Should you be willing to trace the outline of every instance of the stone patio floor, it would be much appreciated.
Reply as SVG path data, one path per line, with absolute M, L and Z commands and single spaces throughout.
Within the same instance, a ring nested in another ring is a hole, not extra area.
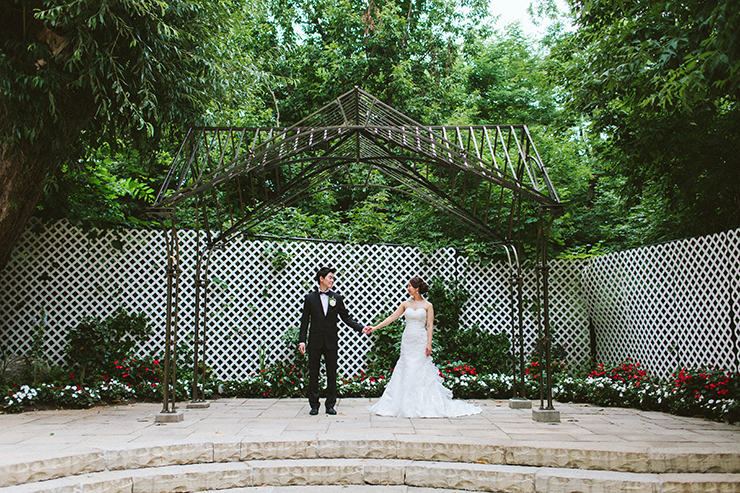
M 307 402 L 302 399 L 221 399 L 210 401 L 210 408 L 188 410 L 183 402 L 178 409 L 184 416 L 183 422 L 156 424 L 155 418 L 162 408 L 162 403 L 136 403 L 77 410 L 53 410 L 0 415 L 0 463 L 45 455 L 84 452 L 94 448 L 157 442 L 161 445 L 173 443 L 231 440 L 242 437 L 292 440 L 306 438 L 356 436 L 379 439 L 434 437 L 435 441 L 443 440 L 482 441 L 499 444 L 548 443 L 571 448 L 600 446 L 617 450 L 678 449 L 697 451 L 740 452 L 740 426 L 696 418 L 622 408 L 608 408 L 582 404 L 554 404 L 561 417 L 560 423 L 533 422 L 531 409 L 509 409 L 508 401 L 488 400 L 473 401 L 484 409 L 482 414 L 457 418 L 405 419 L 371 415 L 366 407 L 375 400 L 364 398 L 347 398 L 338 400 L 336 417 L 321 413 L 317 416 L 309 416 Z M 539 400 L 532 404 L 538 408 Z
M 621 452 L 715 453 L 740 457 L 740 426 L 695 418 L 621 408 L 608 408 L 583 404 L 554 403 L 562 418 L 559 423 L 534 422 L 531 409 L 511 409 L 507 400 L 474 400 L 483 410 L 482 414 L 457 418 L 407 419 L 372 416 L 366 407 L 376 399 L 344 398 L 337 403 L 338 416 L 327 416 L 322 410 L 318 416 L 310 416 L 305 399 L 219 399 L 211 401 L 208 408 L 188 408 L 184 401 L 178 409 L 185 418 L 180 422 L 158 423 L 155 419 L 162 409 L 162 403 L 141 403 L 101 406 L 83 410 L 53 410 L 0 415 L 0 465 L 83 453 L 103 449 L 152 445 L 173 445 L 190 443 L 277 440 L 287 441 L 356 438 L 379 440 L 480 443 L 508 446 L 551 446 L 575 450 L 603 450 Z M 322 492 L 347 491 L 347 486 L 272 486 L 248 491 L 283 492 Z M 367 491 L 422 492 L 427 489 L 399 485 L 383 487 L 366 486 Z M 352 485 L 350 491 L 365 491 L 357 485 Z

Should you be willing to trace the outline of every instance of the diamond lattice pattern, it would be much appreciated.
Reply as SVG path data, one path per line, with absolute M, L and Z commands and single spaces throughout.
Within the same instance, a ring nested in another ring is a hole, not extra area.
M 590 313 L 594 321 L 597 353 L 603 361 L 617 363 L 629 358 L 642 364 L 650 373 L 666 377 L 681 367 L 692 368 L 711 365 L 738 371 L 738 287 L 740 275 L 740 229 L 714 235 L 671 242 L 600 257 L 593 260 L 582 273 Z
M 331 265 L 338 269 L 335 289 L 344 295 L 350 314 L 361 323 L 375 323 L 394 310 L 406 296 L 405 285 L 412 275 L 460 280 L 472 296 L 464 311 L 463 326 L 477 325 L 487 330 L 512 332 L 509 300 L 509 265 L 493 263 L 484 266 L 469 262 L 453 249 L 444 249 L 428 255 L 413 247 L 386 245 L 364 245 L 303 241 L 276 242 L 239 239 L 212 253 L 210 262 L 208 300 L 207 363 L 219 378 L 242 378 L 256 371 L 260 365 L 291 358 L 296 349 L 286 342 L 287 331 L 298 327 L 303 296 L 316 285 L 313 279 L 318 265 Z M 156 333 L 139 349 L 141 353 L 162 356 L 166 317 L 165 234 L 157 231 L 131 231 L 126 233 L 122 252 L 111 247 L 110 237 L 92 241 L 79 230 L 62 222 L 42 227 L 37 223 L 29 227 L 0 278 L 0 288 L 5 295 L 0 303 L 1 328 L 12 354 L 27 354 L 31 348 L 32 332 L 41 325 L 45 332 L 45 356 L 54 363 L 63 363 L 66 331 L 86 316 L 107 317 L 121 305 L 130 311 L 144 311 L 152 322 Z M 570 362 L 577 365 L 588 358 L 587 323 L 580 285 L 580 265 L 572 262 L 554 262 L 551 279 L 553 294 L 552 318 L 557 336 L 569 349 Z M 194 323 L 194 270 L 197 233 L 183 230 L 179 234 L 181 256 L 180 301 L 178 332 L 180 341 L 190 342 Z M 373 341 L 341 324 L 340 370 L 345 374 L 353 374 L 365 367 L 365 357 Z M 535 323 L 525 310 L 525 343 L 527 355 L 532 352 L 537 332 Z M 271 263 L 272 254 L 280 249 L 291 259 L 285 269 L 276 270 Z M 525 270 L 525 300 L 534 300 L 534 279 L 531 270 Z
M 359 323 L 372 323 L 394 310 L 405 297 L 406 280 L 413 275 L 459 280 L 472 296 L 463 312 L 462 326 L 478 326 L 486 330 L 512 332 L 509 279 L 508 263 L 474 263 L 452 248 L 428 254 L 410 246 L 364 245 L 306 241 L 265 241 L 238 239 L 212 254 L 209 268 L 207 362 L 219 378 L 241 378 L 256 371 L 262 363 L 292 358 L 295 349 L 286 343 L 286 332 L 298 326 L 303 296 L 316 285 L 313 279 L 318 265 L 331 265 L 338 269 L 336 289 L 344 295 L 350 312 Z M 666 375 L 679 366 L 717 365 L 737 369 L 737 298 L 739 290 L 740 230 L 608 255 L 588 261 L 552 260 L 549 279 L 551 323 L 555 342 L 564 345 L 569 365 L 574 368 L 587 362 L 590 354 L 589 315 L 593 321 L 598 359 L 612 363 L 631 357 L 654 373 Z M 45 355 L 52 363 L 63 363 L 66 331 L 86 316 L 108 317 L 120 306 L 147 314 L 156 332 L 139 350 L 142 354 L 163 355 L 166 297 L 164 232 L 133 230 L 124 235 L 124 249 L 112 249 L 110 237 L 94 240 L 78 229 L 61 222 L 43 226 L 36 222 L 28 228 L 0 277 L 0 332 L 10 354 L 29 354 L 35 328 L 44 327 Z M 197 233 L 183 230 L 179 233 L 183 272 L 180 281 L 179 339 L 188 343 L 193 332 L 194 272 Z M 347 376 L 362 369 L 373 339 L 356 333 L 341 323 L 340 371 Z M 533 269 L 524 265 L 524 315 L 525 355 L 531 356 L 538 332 L 533 307 L 536 302 L 536 280 Z M 272 267 L 272 254 L 280 249 L 289 256 L 288 266 L 280 271 Z

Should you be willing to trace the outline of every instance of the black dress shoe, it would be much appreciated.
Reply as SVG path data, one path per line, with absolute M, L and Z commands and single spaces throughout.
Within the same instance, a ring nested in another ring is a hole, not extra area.
M 336 410 L 332 407 L 326 409 L 326 414 L 331 415 L 335 415 L 337 414 Z
M 317 415 L 318 413 L 318 408 L 312 408 L 309 412 L 310 415 Z

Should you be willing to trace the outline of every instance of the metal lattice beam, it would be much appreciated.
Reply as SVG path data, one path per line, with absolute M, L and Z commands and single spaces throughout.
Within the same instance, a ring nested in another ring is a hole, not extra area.
M 281 207 L 325 188 L 320 186 L 324 181 L 333 186 L 383 187 L 411 194 L 438 207 L 497 242 L 508 243 L 513 241 L 511 228 L 498 227 L 512 222 L 489 220 L 513 214 L 518 201 L 527 199 L 548 207 L 559 206 L 560 202 L 526 126 L 423 126 L 364 92 L 355 88 L 290 128 L 199 127 L 191 129 L 177 156 L 153 207 L 175 207 L 190 199 L 210 194 L 210 226 L 218 231 L 213 241 L 229 241 L 237 231 L 254 223 L 253 211 Z M 386 177 L 385 183 L 370 179 L 376 171 Z

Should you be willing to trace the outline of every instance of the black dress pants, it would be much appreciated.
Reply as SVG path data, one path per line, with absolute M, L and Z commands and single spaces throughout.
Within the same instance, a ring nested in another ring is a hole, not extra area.
M 312 409 L 318 409 L 320 405 L 319 400 L 319 379 L 321 360 L 322 354 L 325 360 L 327 381 L 325 407 L 328 409 L 334 407 L 337 399 L 337 387 L 336 382 L 338 353 L 338 349 L 329 349 L 324 346 L 318 349 L 308 348 L 309 364 L 309 389 L 308 393 L 309 403 Z

